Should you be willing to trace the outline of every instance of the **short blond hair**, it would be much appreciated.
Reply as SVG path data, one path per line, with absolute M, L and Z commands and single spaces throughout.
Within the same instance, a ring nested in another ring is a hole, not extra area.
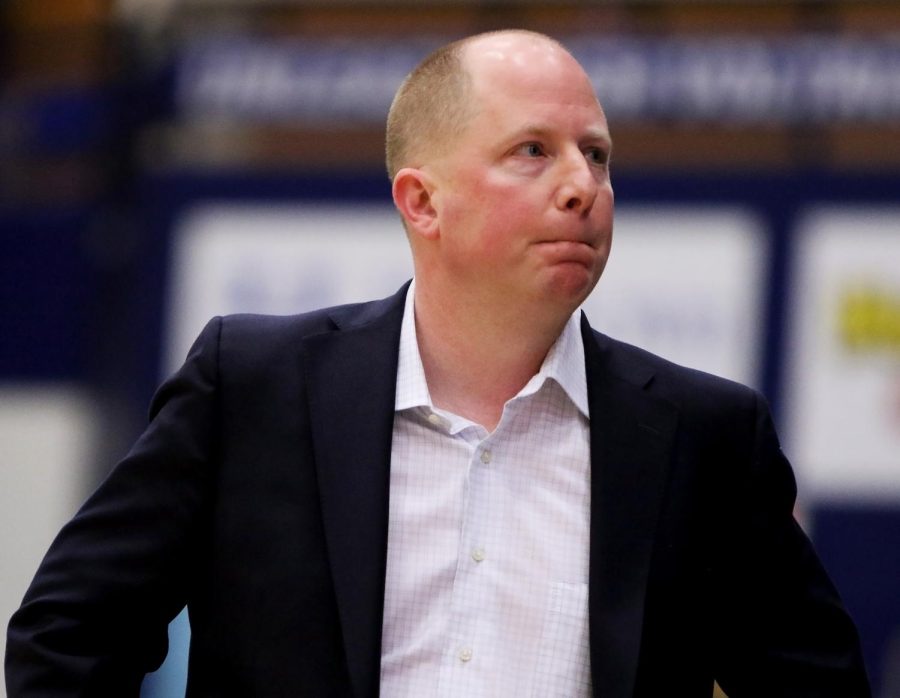
M 460 133 L 469 119 L 468 95 L 470 80 L 468 72 L 463 64 L 462 51 L 469 39 L 461 39 L 439 48 L 426 57 L 406 78 L 396 93 L 388 114 L 386 132 L 386 164 L 388 176 L 392 180 L 400 168 L 411 165 L 414 159 L 430 149 L 445 143 L 447 136 Z

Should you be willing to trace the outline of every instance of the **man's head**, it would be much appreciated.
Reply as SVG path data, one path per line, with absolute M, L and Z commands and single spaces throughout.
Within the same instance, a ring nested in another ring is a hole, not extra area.
M 522 30 L 493 32 L 460 39 L 436 49 L 417 65 L 400 86 L 392 102 L 387 119 L 385 156 L 388 176 L 392 181 L 400 167 L 416 165 L 426 153 L 447 145 L 451 136 L 459 134 L 465 127 L 473 111 L 470 101 L 471 76 L 462 58 L 467 46 L 482 39 L 505 34 L 527 36 L 550 42 L 562 48 L 556 41 L 543 35 Z
M 471 37 L 441 49 L 424 61 L 403 84 L 390 113 L 388 131 L 388 168 L 392 172 L 394 200 L 404 219 L 412 246 L 417 278 L 447 294 L 464 293 L 486 301 L 575 306 L 583 300 L 599 278 L 607 258 L 611 236 L 613 197 L 607 169 L 611 145 L 605 118 L 584 70 L 559 43 L 543 35 L 522 31 L 502 31 Z

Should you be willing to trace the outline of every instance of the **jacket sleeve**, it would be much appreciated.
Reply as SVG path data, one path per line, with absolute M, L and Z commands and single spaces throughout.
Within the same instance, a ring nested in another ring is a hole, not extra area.
M 81 696 L 138 696 L 144 674 L 159 667 L 167 652 L 167 624 L 186 603 L 193 573 L 204 546 L 196 544 L 203 534 L 214 472 L 216 435 L 218 428 L 218 352 L 221 319 L 211 320 L 192 348 L 183 367 L 159 389 L 151 405 L 149 426 L 130 451 L 54 540 L 9 627 L 5 670 L 9 698 Z
M 809 541 L 793 517 L 796 487 L 791 467 L 782 453 L 766 403 L 756 394 L 753 431 L 753 455 L 749 468 L 724 492 L 723 517 L 728 524 L 714 592 L 717 597 L 717 680 L 729 698 L 781 697 L 788 698 L 867 698 L 871 695 L 863 663 L 857 631 Z

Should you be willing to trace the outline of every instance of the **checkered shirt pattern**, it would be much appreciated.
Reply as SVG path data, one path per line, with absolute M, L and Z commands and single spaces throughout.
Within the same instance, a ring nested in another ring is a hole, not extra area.
M 415 696 L 447 698 L 589 696 L 591 691 L 588 644 L 588 565 L 590 502 L 589 421 L 583 347 L 577 314 L 573 314 L 536 375 L 504 407 L 501 420 L 493 432 L 458 415 L 436 408 L 431 401 L 417 344 L 412 286 L 408 293 L 402 326 L 392 448 L 387 567 L 381 667 L 381 696 Z

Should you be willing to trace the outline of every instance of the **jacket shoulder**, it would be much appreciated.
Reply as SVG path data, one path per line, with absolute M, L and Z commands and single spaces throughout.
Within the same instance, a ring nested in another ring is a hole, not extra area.
M 598 355 L 608 371 L 624 379 L 642 386 L 680 407 L 699 407 L 720 408 L 726 405 L 747 407 L 752 409 L 764 399 L 758 391 L 741 383 L 697 369 L 680 365 L 644 349 L 607 336 L 592 329 L 593 338 L 600 350 Z
M 218 341 L 220 357 L 223 361 L 231 359 L 265 361 L 276 357 L 286 351 L 296 352 L 304 340 L 310 337 L 340 330 L 351 330 L 382 322 L 395 322 L 399 331 L 408 283 L 392 296 L 378 300 L 332 306 L 294 315 L 235 314 L 214 318 L 209 325 L 218 325 Z

